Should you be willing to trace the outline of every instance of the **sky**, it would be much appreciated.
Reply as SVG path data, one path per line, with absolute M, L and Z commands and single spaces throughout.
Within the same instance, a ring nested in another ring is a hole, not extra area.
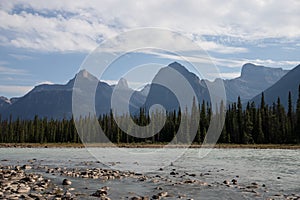
M 259 0 L 249 1 L 193 0 L 181 1 L 177 0 L 161 1 L 126 1 L 119 0 L 83 1 L 75 0 L 69 1 L 53 0 L 49 1 L 31 0 L 1 0 L 0 8 L 0 96 L 13 97 L 23 96 L 35 86 L 41 84 L 64 84 L 74 77 L 89 54 L 95 50 L 102 43 L 125 32 L 137 29 L 152 27 L 170 30 L 181 34 L 205 50 L 219 70 L 221 78 L 230 79 L 239 76 L 243 64 L 250 62 L 255 64 L 278 68 L 291 69 L 300 63 L 300 0 L 274 1 L 270 0 L 266 1 Z M 147 63 L 159 63 L 163 66 L 171 62 L 173 57 L 154 54 L 150 57 L 144 54 L 133 54 L 120 61 L 102 79 L 114 84 L 120 77 L 115 75 L 130 69 L 131 59 L 138 59 L 148 67 Z M 131 76 L 131 84 L 149 81 L 158 68 L 154 67 L 152 71 L 138 76 Z

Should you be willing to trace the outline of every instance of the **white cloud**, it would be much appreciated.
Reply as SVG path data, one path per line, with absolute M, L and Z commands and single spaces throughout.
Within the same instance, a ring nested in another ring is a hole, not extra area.
M 221 53 L 226 53 L 224 54 L 231 53 L 229 54 L 238 53 L 244 53 L 249 51 L 247 49 L 243 47 L 239 47 L 225 46 L 221 44 L 215 43 L 217 42 L 207 41 L 197 41 L 200 47 L 207 51 L 209 51 Z
M 0 85 L 0 96 L 4 94 L 5 94 L 5 96 L 9 98 L 12 97 L 17 97 L 22 96 L 29 92 L 30 91 L 34 88 L 34 86 L 26 85 Z M 36 87 L 38 85 L 46 84 L 50 85 L 54 84 L 53 82 L 49 81 L 42 81 L 44 82 L 38 82 L 36 85 L 35 83 Z
M 15 97 L 22 96 L 34 88 L 32 86 L 28 86 L 12 85 L 0 85 L 0 97 L 1 95 L 1 94 L 5 94 L 6 96 L 10 98 L 11 97 Z
M 18 69 L 9 68 L 9 67 L 0 66 L 0 74 L 3 75 L 24 75 L 28 73 L 24 70 Z
M 220 73 L 220 76 L 224 79 L 231 79 L 236 78 L 240 76 L 240 72 L 231 72 L 233 73 L 227 72 L 229 73 Z
M 7 54 L 10 56 L 18 60 L 29 60 L 34 58 L 32 57 L 27 55 L 15 54 Z
M 300 61 L 293 61 L 285 60 L 277 61 L 269 59 L 265 60 L 257 59 L 253 59 L 255 60 L 249 60 L 247 61 L 257 65 L 261 65 L 269 67 L 280 67 L 286 69 L 290 69 L 300 64 Z
M 128 85 L 128 87 L 135 90 L 139 90 L 143 88 L 146 85 L 150 83 L 151 83 L 151 81 L 147 82 L 142 82 L 132 81 L 128 81 L 126 78 Z M 101 81 L 106 83 L 110 85 L 115 85 L 117 84 L 119 80 L 101 80 Z
M 300 12 L 299 13 L 300 2 L 296 0 L 278 1 L 249 1 L 241 3 L 240 1 L 232 1 L 224 3 L 218 0 L 208 1 L 203 0 L 177 1 L 125 1 L 118 0 L 92 1 L 67 1 L 53 0 L 44 2 L 38 0 L 28 1 L 24 0 L 12 1 L 5 0 L 0 2 L 1 9 L 0 14 L 1 23 L 0 28 L 1 33 L 0 41 L 2 45 L 11 45 L 16 47 L 27 48 L 46 51 L 90 51 L 96 47 L 99 42 L 125 30 L 142 27 L 156 27 L 169 28 L 183 33 L 203 35 L 228 36 L 243 38 L 245 40 L 256 40 L 266 38 L 300 38 L 300 28 L 299 24 Z M 227 46 L 215 42 L 199 41 L 203 46 L 209 50 L 223 53 L 242 52 L 247 51 L 244 48 Z M 31 13 L 25 10 L 30 9 L 36 13 Z M 19 11 L 21 7 L 24 11 Z
M 54 83 L 50 81 L 43 81 L 36 84 L 37 85 L 45 85 L 43 84 L 49 85 L 53 85 Z

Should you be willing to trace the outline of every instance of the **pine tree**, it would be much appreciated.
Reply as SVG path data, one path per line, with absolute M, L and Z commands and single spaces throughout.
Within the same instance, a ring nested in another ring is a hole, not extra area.
M 251 143 L 253 143 L 252 133 L 253 129 L 253 122 L 251 121 L 250 110 L 250 105 L 247 110 L 245 111 L 244 124 L 243 122 L 244 126 L 243 135 L 242 140 L 243 138 L 242 143 L 246 144 Z
M 200 138 L 201 142 L 203 142 L 206 135 L 206 129 L 208 121 L 207 122 L 208 118 L 207 120 L 208 115 L 207 117 L 205 102 L 203 100 L 201 107 L 200 118 L 200 122 L 199 120 L 200 124 L 199 126 L 200 128 Z
M 257 125 L 256 123 L 257 131 L 257 136 L 256 143 L 260 144 L 264 143 L 264 134 L 262 128 L 262 120 L 261 113 L 259 110 L 257 113 Z
M 262 128 L 262 130 L 264 134 L 264 141 L 265 143 L 269 143 L 269 138 L 268 131 L 267 122 L 266 109 L 267 111 L 265 100 L 264 93 L 262 93 L 261 100 L 260 110 L 261 112 Z
M 238 140 L 237 138 L 238 143 L 243 143 L 244 137 L 243 139 L 244 134 L 243 125 L 243 113 L 241 100 L 239 95 L 238 99 L 237 110 L 237 115 L 238 131 Z
M 300 143 L 300 85 L 299 83 L 298 93 L 298 97 L 296 109 L 296 119 L 297 121 L 295 127 L 296 127 L 295 129 L 295 133 L 297 140 L 298 143 Z
M 280 143 L 286 143 L 287 139 L 286 128 L 286 117 L 284 108 L 279 97 L 278 96 L 277 103 L 277 114 L 279 129 L 279 134 L 275 137 L 277 137 Z
M 287 141 L 290 143 L 292 143 L 295 138 L 293 137 L 293 133 L 292 133 L 294 129 L 293 126 L 294 126 L 293 121 L 293 109 L 291 93 L 289 90 L 288 99 L 288 104 L 287 121 L 286 127 L 287 129 Z

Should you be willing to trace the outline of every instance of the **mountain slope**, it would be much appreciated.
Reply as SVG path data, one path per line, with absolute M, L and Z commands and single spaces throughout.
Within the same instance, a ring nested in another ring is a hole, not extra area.
M 288 70 L 284 70 L 281 68 L 274 68 L 259 66 L 249 63 L 242 66 L 241 76 L 237 78 L 229 80 L 224 80 L 224 84 L 226 89 L 227 100 L 230 102 L 236 102 L 239 95 L 242 101 L 247 101 L 259 94 L 266 89 L 274 84 L 288 72 Z
M 10 114 L 16 119 L 18 117 L 25 119 L 33 119 L 35 115 L 37 115 L 42 118 L 44 117 L 56 119 L 71 118 L 72 116 L 72 93 L 74 89 L 73 87 L 76 80 L 80 80 L 81 87 L 76 97 L 83 102 L 80 106 L 80 109 L 84 109 L 90 106 L 84 104 L 89 102 L 91 95 L 88 88 L 97 84 L 95 98 L 95 102 L 96 114 L 99 115 L 110 112 L 111 104 L 111 98 L 114 86 L 111 86 L 106 83 L 102 82 L 85 70 L 82 70 L 72 79 L 66 85 L 60 85 L 56 84 L 52 85 L 46 85 L 46 84 L 37 86 L 23 97 L 11 99 L 12 104 L 6 105 L 5 103 L 10 101 L 7 99 L 1 98 L 0 103 L 1 107 L 0 111 L 3 118 L 8 118 Z M 143 95 L 135 94 L 134 98 L 130 102 L 130 106 L 135 109 L 144 103 L 145 99 Z M 126 80 L 123 80 L 119 83 L 122 84 L 121 92 L 131 91 L 132 89 L 128 88 Z M 123 103 L 123 101 L 119 99 L 119 103 Z
M 109 113 L 111 108 L 111 99 L 115 86 L 111 86 L 106 83 L 100 81 L 85 70 L 82 70 L 72 79 L 66 85 L 41 85 L 37 86 L 23 97 L 9 99 L 2 97 L 0 99 L 0 113 L 4 118 L 8 118 L 11 113 L 14 118 L 20 117 L 24 119 L 33 119 L 35 115 L 50 118 L 59 119 L 72 117 L 72 94 L 75 81 L 80 80 L 81 84 L 77 94 L 81 103 L 80 110 L 87 110 L 91 101 L 91 95 L 88 91 L 95 92 L 84 88 L 94 87 L 97 83 L 95 99 L 95 106 L 97 115 Z M 141 91 L 134 91 L 128 87 L 128 83 L 125 79 L 121 79 L 117 86 L 121 96 L 115 101 L 116 105 L 128 104 L 122 96 L 127 96 L 132 93 L 129 103 L 129 109 L 131 113 L 137 113 L 140 107 L 150 108 L 153 104 L 160 104 L 170 111 L 179 109 L 179 101 L 172 90 L 172 88 L 167 88 L 156 83 L 167 82 L 173 87 L 177 88 L 180 94 L 186 95 L 186 89 L 179 80 L 181 78 L 187 81 L 194 91 L 200 104 L 203 100 L 210 101 L 210 94 L 207 87 L 214 88 L 221 79 L 216 80 L 212 82 L 204 80 L 200 80 L 197 76 L 189 71 L 179 63 L 175 62 L 159 70 L 151 84 L 146 85 Z M 224 85 L 227 91 L 227 100 L 235 102 L 239 95 L 244 100 L 250 99 L 269 87 L 288 72 L 284 70 L 264 67 L 251 64 L 245 64 L 242 69 L 241 77 L 230 80 L 225 80 Z M 291 80 L 299 80 L 295 74 Z M 174 76 L 174 71 L 178 72 L 179 77 Z M 218 95 L 218 91 L 214 91 L 214 95 Z M 191 102 L 183 102 L 185 106 Z M 125 111 L 125 107 L 118 112 Z
M 3 110 L 11 105 L 11 103 L 9 99 L 5 97 L 1 96 L 0 97 L 0 113 L 2 109 Z
M 159 70 L 159 71 L 154 78 L 150 87 L 148 95 L 144 106 L 148 109 L 155 104 L 159 104 L 166 108 L 165 109 L 169 111 L 176 110 L 179 108 L 179 102 L 177 98 L 171 88 L 165 87 L 158 83 L 166 82 L 170 83 L 173 87 L 177 88 L 180 93 L 184 93 L 187 92 L 185 86 L 179 81 L 177 76 L 173 73 L 173 70 L 176 70 L 184 79 L 188 81 L 188 82 L 195 92 L 197 96 L 199 103 L 203 100 L 210 101 L 209 93 L 205 81 L 201 81 L 196 75 L 188 71 L 185 67 L 178 63 L 174 62 L 167 66 Z M 183 105 L 189 105 L 191 102 L 183 102 Z
M 276 102 L 278 97 L 280 97 L 281 102 L 284 106 L 286 109 L 288 105 L 288 95 L 289 91 L 291 92 L 292 96 L 292 102 L 295 107 L 298 96 L 298 87 L 300 83 L 300 65 L 299 65 L 290 71 L 277 82 L 269 88 L 264 91 L 265 102 L 270 105 L 274 102 Z M 258 106 L 260 104 L 261 98 L 261 94 L 259 94 L 250 101 L 254 101 Z

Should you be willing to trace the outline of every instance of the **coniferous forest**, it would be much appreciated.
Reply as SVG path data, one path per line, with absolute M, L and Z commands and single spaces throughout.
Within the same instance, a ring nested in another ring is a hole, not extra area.
M 294 108 L 290 92 L 288 96 L 288 109 L 284 108 L 279 97 L 272 105 L 266 105 L 263 93 L 259 107 L 250 101 L 244 108 L 239 97 L 236 103 L 229 104 L 226 109 L 222 102 L 219 107 L 217 112 L 212 112 L 212 107 L 208 102 L 202 102 L 199 106 L 193 105 L 193 109 L 197 109 L 200 114 L 200 118 L 196 134 L 192 139 L 189 135 L 190 130 L 192 129 L 191 124 L 193 112 L 189 114 L 185 111 L 180 110 L 166 113 L 166 122 L 162 130 L 158 133 L 150 138 L 138 138 L 128 135 L 119 128 L 113 118 L 113 113 L 99 116 L 98 120 L 100 125 L 104 132 L 111 142 L 116 143 L 163 143 L 170 142 L 176 135 L 181 123 L 184 123 L 181 127 L 186 134 L 184 138 L 178 138 L 179 143 L 191 143 L 191 141 L 197 144 L 201 144 L 205 138 L 211 119 L 215 118 L 222 117 L 221 113 L 225 113 L 225 121 L 223 129 L 218 141 L 220 143 L 247 144 L 300 144 L 300 86 L 299 84 L 298 99 Z M 81 143 L 81 140 L 76 130 L 74 119 L 67 119 L 59 120 L 35 117 L 33 120 L 24 120 L 17 118 L 15 121 L 11 115 L 9 119 L 1 119 L 0 115 L 0 143 Z M 150 117 L 146 114 L 145 109 L 141 108 L 139 114 L 132 117 L 135 122 L 142 127 L 150 123 Z M 77 119 L 80 124 L 88 124 L 89 117 Z M 92 142 L 97 142 L 97 135 L 89 137 Z M 160 118 L 163 113 L 155 113 L 154 118 Z M 119 116 L 121 119 L 126 120 L 129 116 Z M 90 131 L 88 127 L 84 130 L 89 134 Z

